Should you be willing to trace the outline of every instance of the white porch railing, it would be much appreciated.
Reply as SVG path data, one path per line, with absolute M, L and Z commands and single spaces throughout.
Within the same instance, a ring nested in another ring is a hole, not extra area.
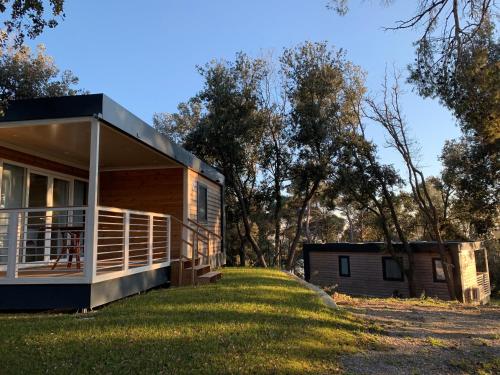
M 170 262 L 170 215 L 98 206 L 96 210 L 95 231 L 97 235 L 94 243 L 85 239 L 92 221 L 87 219 L 91 213 L 88 207 L 0 209 L 0 284 L 91 283 L 116 278 L 167 266 Z

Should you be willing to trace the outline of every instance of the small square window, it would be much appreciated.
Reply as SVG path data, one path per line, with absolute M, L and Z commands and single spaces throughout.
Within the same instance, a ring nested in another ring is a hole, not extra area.
M 434 282 L 445 282 L 445 277 L 443 265 L 441 259 L 437 258 L 433 258 L 432 260 L 433 264 L 433 276 Z
M 350 277 L 350 260 L 349 256 L 339 256 L 339 275 L 343 277 Z
M 397 261 L 391 257 L 382 257 L 383 269 L 383 279 L 389 281 L 404 281 L 404 276 L 402 271 Z M 399 258 L 401 262 L 402 262 L 402 258 Z
M 208 193 L 207 188 L 206 186 L 202 184 L 198 184 L 197 191 L 197 220 L 200 222 L 207 222 L 208 218 L 208 211 L 207 207 L 208 199 Z

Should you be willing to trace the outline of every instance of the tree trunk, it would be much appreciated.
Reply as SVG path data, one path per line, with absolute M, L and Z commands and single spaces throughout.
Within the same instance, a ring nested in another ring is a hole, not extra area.
M 445 278 L 447 285 L 449 294 L 452 301 L 457 299 L 454 285 L 454 281 L 453 274 L 454 276 L 453 268 L 453 264 L 450 264 L 447 260 L 446 254 L 446 250 L 439 230 L 439 226 L 436 222 L 434 225 L 434 230 L 438 246 L 440 256 L 443 267 Z
M 306 212 L 305 229 L 305 233 L 308 244 L 312 242 L 311 238 L 310 227 L 310 221 L 311 201 L 309 201 L 307 205 Z
M 295 264 L 295 260 L 297 247 L 299 242 L 302 231 L 303 219 L 304 214 L 310 200 L 311 200 L 319 186 L 319 181 L 315 181 L 312 187 L 310 192 L 305 197 L 299 212 L 297 219 L 297 225 L 294 237 L 289 249 L 288 253 L 288 257 L 286 265 L 286 269 L 290 272 Z
M 243 223 L 245 232 L 245 236 L 250 244 L 256 255 L 258 264 L 263 267 L 267 267 L 267 263 L 259 246 L 256 241 L 253 237 L 251 233 L 251 227 L 246 203 L 241 191 L 239 189 L 235 184 L 233 184 L 237 199 L 240 206 Z
M 275 256 L 277 259 L 279 269 L 282 267 L 281 262 L 281 246 L 280 242 L 281 222 L 281 209 L 282 205 L 281 186 L 278 174 L 275 177 L 275 182 L 274 186 L 275 192 L 275 202 L 274 219 L 275 231 L 274 246 Z
M 240 260 L 239 264 L 242 268 L 243 267 L 246 265 L 245 262 L 246 255 L 245 253 L 245 249 L 246 239 L 240 230 L 239 224 L 237 224 L 237 230 L 240 241 L 239 254 Z
M 392 195 L 388 189 L 385 181 L 381 181 L 383 194 L 390 212 L 392 220 L 396 229 L 397 234 L 403 245 L 404 252 L 408 255 L 408 269 L 403 268 L 408 279 L 409 295 L 411 298 L 417 297 L 416 292 L 416 283 L 414 270 L 415 268 L 415 263 L 413 251 L 401 227 L 397 213 L 392 199 Z

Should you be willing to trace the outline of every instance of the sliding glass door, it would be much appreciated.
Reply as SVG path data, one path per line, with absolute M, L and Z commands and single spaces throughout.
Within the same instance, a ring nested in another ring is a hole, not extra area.
M 13 208 L 19 208 L 23 207 L 25 184 L 25 169 L 15 165 L 4 163 L 2 168 L 0 192 L 0 208 L 6 209 Z M 0 265 L 5 265 L 7 262 L 7 249 L 8 243 L 7 239 L 8 221 L 8 213 L 0 213 Z
M 46 212 L 29 212 L 27 219 L 26 237 L 25 262 L 44 261 L 46 242 L 47 222 Z M 29 173 L 28 194 L 28 208 L 38 208 L 47 207 L 48 176 L 35 173 Z

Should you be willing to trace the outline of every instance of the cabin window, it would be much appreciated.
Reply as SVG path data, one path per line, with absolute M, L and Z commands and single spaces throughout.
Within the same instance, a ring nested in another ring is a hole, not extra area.
M 479 273 L 483 273 L 487 272 L 486 259 L 485 253 L 484 249 L 479 249 L 474 252 L 475 258 L 476 268 L 476 272 Z
M 207 222 L 208 218 L 208 211 L 207 207 L 208 201 L 208 191 L 207 186 L 206 186 L 202 184 L 198 184 L 197 191 L 197 220 L 200 222 Z
M 339 256 L 339 275 L 343 277 L 350 277 L 350 260 L 349 256 Z
M 383 279 L 389 281 L 404 281 L 403 273 L 397 261 L 391 257 L 382 257 L 383 271 Z M 401 262 L 402 262 L 402 258 L 399 258 Z
M 445 282 L 445 277 L 443 265 L 441 259 L 437 258 L 433 258 L 432 260 L 433 270 L 433 276 L 434 282 Z

